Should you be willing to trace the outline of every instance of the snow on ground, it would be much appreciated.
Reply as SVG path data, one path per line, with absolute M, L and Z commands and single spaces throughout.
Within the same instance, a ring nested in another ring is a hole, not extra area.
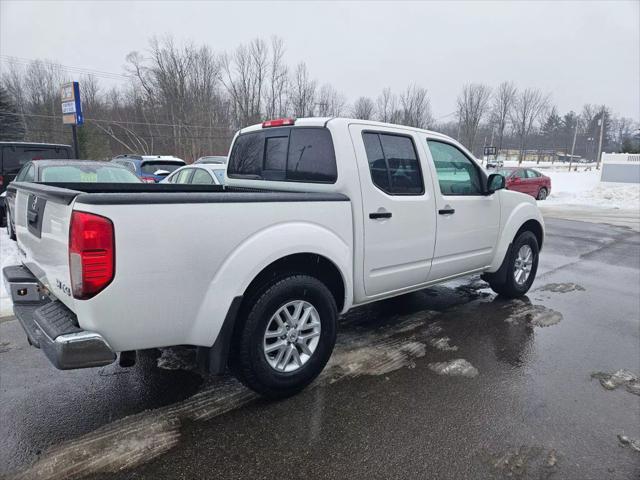
M 0 231 L 0 270 L 2 270 L 5 266 L 19 264 L 20 262 L 16 242 L 9 239 L 6 229 L 2 228 Z M 9 295 L 4 286 L 4 281 L 0 281 L 0 317 L 13 314 L 11 301 Z
M 538 203 L 545 207 L 554 205 L 603 207 L 608 208 L 640 211 L 640 184 L 600 182 L 600 171 L 596 170 L 575 172 L 561 171 L 544 171 L 543 173 L 551 178 L 551 194 L 547 200 Z

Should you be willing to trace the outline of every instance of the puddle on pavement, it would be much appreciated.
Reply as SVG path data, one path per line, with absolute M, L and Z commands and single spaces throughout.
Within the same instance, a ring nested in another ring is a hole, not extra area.
M 576 291 L 585 291 L 585 288 L 580 285 L 573 283 L 567 282 L 569 283 L 553 283 L 547 284 L 535 290 L 544 291 L 558 293 L 566 293 Z
M 559 461 L 559 456 L 555 449 L 548 449 L 543 447 L 533 446 L 520 446 L 520 447 L 499 453 L 488 453 L 488 462 L 494 469 L 505 477 L 514 478 L 535 478 L 546 479 L 551 477 L 556 473 Z
M 522 300 L 513 300 L 505 307 L 513 310 L 506 319 L 507 322 L 514 323 L 526 322 L 533 326 L 540 327 L 546 327 L 554 325 L 562 321 L 563 315 L 557 311 L 538 304 L 531 304 Z
M 171 449 L 179 442 L 181 425 L 186 421 L 207 420 L 242 406 L 258 396 L 232 378 L 209 380 L 200 392 L 183 401 L 123 418 L 49 450 L 31 466 L 17 475 L 16 479 L 39 479 L 80 478 L 91 474 L 116 472 L 146 463 Z M 314 386 L 337 382 L 343 378 L 367 375 L 383 375 L 404 367 L 413 367 L 415 359 L 426 355 L 427 343 L 417 340 L 424 332 L 438 329 L 425 328 L 432 315 L 422 311 L 422 315 L 414 314 L 401 317 L 399 322 L 370 331 L 356 327 L 340 335 L 331 359 Z M 195 365 L 192 349 L 176 347 L 163 349 L 157 361 L 159 368 L 193 370 Z
M 613 373 L 601 372 L 595 372 L 591 374 L 591 378 L 598 379 L 603 388 L 607 390 L 614 390 L 623 385 L 627 391 L 633 394 L 640 396 L 640 379 L 632 371 L 621 369 Z
M 202 390 L 186 400 L 123 418 L 47 451 L 32 465 L 15 478 L 32 479 L 78 478 L 92 474 L 116 472 L 146 463 L 174 447 L 180 440 L 180 427 L 186 421 L 207 420 L 240 407 L 258 397 L 233 378 L 206 379 Z M 433 320 L 441 313 L 428 310 L 410 311 L 416 306 L 408 302 L 423 301 L 424 296 L 405 299 L 409 306 L 397 301 L 379 309 L 363 307 L 345 317 L 334 352 L 325 369 L 311 388 L 333 383 L 349 377 L 385 375 L 398 369 L 414 367 L 417 359 L 425 356 L 429 348 L 444 354 L 458 349 L 445 334 L 442 322 Z M 558 312 L 522 301 L 496 306 L 515 325 L 529 323 L 540 326 L 556 324 L 562 317 Z M 192 349 L 167 348 L 155 360 L 159 369 L 182 370 L 193 370 L 195 366 Z M 479 371 L 465 359 L 456 359 L 428 364 L 436 374 L 475 378 Z M 457 305 L 452 306 L 447 315 L 464 316 L 471 305 L 467 302 L 461 311 L 456 311 Z M 473 308 L 494 308 L 479 301 Z M 403 316 L 396 312 L 407 312 Z
M 439 375 L 450 376 L 459 376 L 472 378 L 478 376 L 478 370 L 470 363 L 464 359 L 455 359 L 450 361 L 430 363 L 427 365 L 430 369 Z

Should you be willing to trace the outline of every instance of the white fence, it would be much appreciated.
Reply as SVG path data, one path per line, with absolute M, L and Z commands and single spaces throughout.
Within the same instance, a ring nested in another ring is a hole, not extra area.
M 640 183 L 640 154 L 610 153 L 602 153 L 602 160 L 601 181 L 606 182 L 636 183 Z

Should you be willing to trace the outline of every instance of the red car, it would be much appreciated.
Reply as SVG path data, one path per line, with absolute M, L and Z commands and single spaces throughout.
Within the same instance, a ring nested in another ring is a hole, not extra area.
M 513 167 L 511 168 L 502 168 L 496 171 L 505 177 L 505 185 L 507 189 L 529 194 L 538 200 L 545 200 L 551 191 L 551 178 L 537 171 L 529 168 Z

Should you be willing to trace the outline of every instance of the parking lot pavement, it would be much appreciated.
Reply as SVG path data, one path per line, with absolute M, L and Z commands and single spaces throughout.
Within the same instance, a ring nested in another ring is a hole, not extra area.
M 293 398 L 276 402 L 262 401 L 230 378 L 204 380 L 192 370 L 188 350 L 165 350 L 161 357 L 145 354 L 134 368 L 111 367 L 62 373 L 50 367 L 41 352 L 28 347 L 17 321 L 10 319 L 0 322 L 0 473 L 25 478 L 269 478 L 275 477 L 340 478 L 639 478 L 640 469 L 640 427 L 640 234 L 625 228 L 549 219 L 538 277 L 527 299 L 508 301 L 495 297 L 477 277 L 355 309 L 343 319 L 335 352 L 323 375 L 309 388 Z

